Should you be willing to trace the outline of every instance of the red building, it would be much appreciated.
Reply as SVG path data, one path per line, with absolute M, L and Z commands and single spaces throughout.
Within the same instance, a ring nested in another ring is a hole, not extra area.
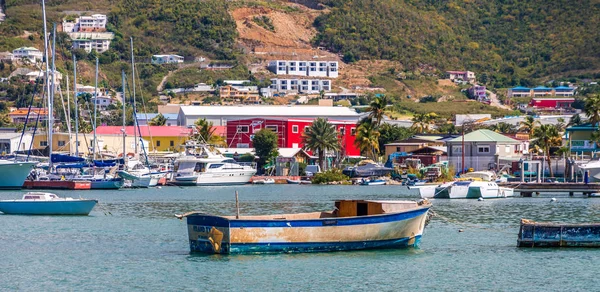
M 278 148 L 303 148 L 302 137 L 302 133 L 311 125 L 313 121 L 308 119 L 275 119 L 253 118 L 254 119 L 227 120 L 227 143 L 230 148 L 253 148 L 252 140 L 255 133 L 264 128 L 270 129 L 278 135 Z M 343 150 L 347 156 L 360 156 L 360 151 L 354 144 L 356 136 L 356 123 L 347 121 L 336 121 L 330 120 L 329 123 L 334 124 L 340 136 L 341 144 Z
M 544 108 L 570 108 L 572 103 L 576 100 L 575 99 L 571 97 L 564 97 L 546 98 L 542 98 L 534 97 L 530 102 L 529 106 L 533 107 Z

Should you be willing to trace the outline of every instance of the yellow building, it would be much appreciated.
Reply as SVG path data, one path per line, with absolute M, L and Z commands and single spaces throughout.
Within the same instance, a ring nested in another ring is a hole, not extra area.
M 101 134 L 97 134 L 98 145 L 97 146 L 97 153 L 106 153 L 119 154 L 123 152 L 123 139 L 122 135 Z M 68 133 L 53 133 L 53 152 L 66 153 L 75 153 L 75 134 L 71 133 L 70 140 Z M 82 156 L 86 156 L 92 153 L 93 141 L 93 134 L 84 134 L 80 133 L 77 138 L 79 143 L 78 151 Z M 48 146 L 47 133 L 35 134 L 32 149 L 44 149 Z M 125 141 L 127 153 L 134 153 L 134 136 L 127 136 Z M 148 141 L 144 139 L 144 145 L 148 146 Z
M 148 141 L 148 147 L 145 147 L 149 153 L 168 152 L 175 152 L 180 150 L 181 146 L 188 140 L 189 140 L 192 134 L 192 129 L 190 128 L 179 126 L 153 126 L 141 125 L 136 133 L 139 137 L 140 133 L 143 140 Z M 115 135 L 119 136 L 122 135 L 122 126 L 100 126 L 96 128 L 97 135 Z M 127 137 L 134 137 L 134 126 L 129 126 L 125 128 Z

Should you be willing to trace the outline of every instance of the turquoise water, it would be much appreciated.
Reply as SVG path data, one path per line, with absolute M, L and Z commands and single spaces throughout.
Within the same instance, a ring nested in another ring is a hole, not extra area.
M 494 290 L 536 291 L 579 290 L 592 291 L 600 288 L 600 278 L 595 277 L 600 250 L 588 249 L 516 249 L 519 218 L 574 222 L 599 221 L 600 199 L 560 196 L 553 202 L 547 197 L 477 201 L 473 200 L 433 200 L 433 210 L 438 214 L 425 229 L 420 249 L 323 253 L 226 256 L 189 254 L 185 221 L 178 220 L 172 215 L 194 210 L 230 215 L 235 213 L 235 190 L 239 191 L 242 214 L 281 213 L 330 210 L 335 199 L 417 199 L 416 194 L 400 186 L 358 186 L 251 185 L 238 187 L 165 187 L 161 189 L 106 191 L 56 191 L 59 195 L 100 199 L 100 203 L 88 217 L 57 217 L 0 215 L 0 290 L 79 291 L 83 290 L 216 291 L 350 291 L 355 290 L 392 291 L 415 290 Z M 19 199 L 22 192 L 0 192 L 0 199 Z

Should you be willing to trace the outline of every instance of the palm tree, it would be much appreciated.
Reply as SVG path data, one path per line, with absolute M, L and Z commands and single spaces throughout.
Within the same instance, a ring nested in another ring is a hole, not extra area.
M 424 114 L 420 113 L 416 113 L 412 118 L 413 124 L 412 128 L 414 129 L 416 133 L 423 133 L 427 130 L 428 130 L 431 123 L 437 118 L 437 114 L 433 113 Z
M 377 127 L 380 125 L 384 115 L 385 111 L 386 108 L 389 102 L 389 99 L 384 95 L 379 95 L 374 98 L 370 103 L 369 108 L 368 106 L 367 110 L 369 113 L 368 118 L 373 122 L 374 122 Z
M 195 122 L 196 132 L 195 138 L 198 142 L 203 143 L 209 143 L 209 141 L 214 140 L 213 136 L 216 129 L 217 128 L 213 127 L 213 123 L 208 121 L 204 118 L 200 119 L 199 119 Z
M 589 96 L 585 101 L 584 110 L 588 118 L 588 121 L 593 125 L 597 125 L 600 121 L 600 95 L 597 94 Z
M 574 114 L 570 119 L 566 126 L 568 127 L 573 126 L 578 126 L 583 124 L 583 121 L 580 115 L 581 114 Z
M 150 120 L 148 124 L 151 126 L 163 126 L 166 124 L 167 120 L 167 118 L 165 117 L 160 113 L 152 119 Z
M 503 122 L 501 122 L 497 124 L 491 126 L 490 129 L 497 132 L 507 134 L 514 134 L 516 131 L 517 130 L 515 126 L 514 125 Z
M 557 128 L 553 125 L 542 125 L 537 127 L 533 133 L 533 137 L 537 139 L 536 144 L 540 146 L 543 150 L 546 156 L 548 163 L 550 176 L 553 177 L 553 171 L 551 166 L 550 153 L 550 146 L 560 146 L 561 137 Z
M 524 120 L 520 122 L 520 125 L 519 130 L 525 131 L 526 132 L 531 136 L 533 136 L 535 130 L 538 125 L 540 125 L 539 121 L 536 121 L 534 117 L 532 116 L 526 116 Z
M 376 161 L 376 156 L 379 152 L 379 140 L 380 134 L 373 125 L 368 123 L 364 123 L 358 127 L 356 135 L 355 145 L 358 146 L 362 153 L 366 153 L 366 156 Z
M 308 149 L 317 152 L 320 168 L 324 170 L 325 151 L 335 151 L 340 149 L 340 145 L 337 132 L 334 125 L 330 124 L 327 119 L 321 118 L 317 118 L 307 130 L 302 135 L 304 149 Z

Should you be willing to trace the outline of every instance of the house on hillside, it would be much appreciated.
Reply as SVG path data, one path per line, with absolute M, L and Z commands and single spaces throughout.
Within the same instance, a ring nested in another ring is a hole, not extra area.
M 69 33 L 78 32 L 102 32 L 106 31 L 107 16 L 102 14 L 94 14 L 90 16 L 81 16 L 76 18 L 72 21 L 70 20 L 64 19 L 62 23 L 62 28 L 63 32 Z
M 339 74 L 339 65 L 337 61 L 327 61 L 305 60 L 298 61 L 294 60 L 275 60 L 269 62 L 268 67 L 269 70 L 278 75 L 290 75 L 303 76 L 322 77 L 337 78 Z
M 43 53 L 39 50 L 33 47 L 21 47 L 12 51 L 13 57 L 13 59 L 24 61 L 27 60 L 34 63 L 37 62 L 41 62 L 43 59 Z
M 448 79 L 449 79 L 454 82 L 461 81 L 465 81 L 469 83 L 475 83 L 476 80 L 475 73 L 470 71 L 446 71 L 447 76 L 448 74 Z
M 519 87 L 509 88 L 507 92 L 507 98 L 518 97 L 529 97 L 552 96 L 567 97 L 574 96 L 576 88 L 573 87 L 561 86 L 553 88 L 542 86 L 540 86 L 533 88 L 518 86 Z
M 514 139 L 487 129 L 482 129 L 464 135 L 464 165 L 462 164 L 463 158 L 463 136 L 447 141 L 449 163 L 457 172 L 471 168 L 476 171 L 495 169 L 502 165 L 509 164 L 513 161 L 519 160 L 524 152 L 528 153 L 528 143 Z
M 183 63 L 184 61 L 184 57 L 178 55 L 170 54 L 168 55 L 153 55 L 151 61 L 152 64 L 170 64 Z
M 8 52 L 0 52 L 0 62 L 7 62 L 12 61 L 14 60 L 14 56 L 13 53 L 6 51 Z
M 113 38 L 114 38 L 114 34 L 110 32 L 73 32 L 68 34 L 72 41 L 72 49 L 82 49 L 89 53 L 93 50 L 99 53 L 102 53 L 106 51 L 110 48 L 110 44 Z
M 330 80 L 322 79 L 281 79 L 275 78 L 271 79 L 271 83 L 270 88 L 277 92 L 300 93 L 318 93 L 321 91 L 331 91 L 331 87 L 332 85 Z
M 244 103 L 251 104 L 257 104 L 261 102 L 259 92 L 257 86 L 242 86 L 227 85 L 219 87 L 219 97 L 222 99 L 229 99 Z
M 48 113 L 47 109 L 43 108 L 31 108 L 31 110 L 28 108 L 19 108 L 12 111 L 8 114 L 13 124 L 23 124 L 27 120 L 28 123 L 39 121 L 47 121 L 48 117 Z M 29 112 L 29 117 L 28 115 Z
M 475 85 L 466 90 L 470 98 L 480 101 L 487 99 L 486 87 L 485 86 Z
M 540 108 L 563 109 L 567 109 L 571 108 L 572 103 L 576 101 L 574 97 L 553 97 L 543 98 L 535 97 L 530 100 L 529 107 Z

